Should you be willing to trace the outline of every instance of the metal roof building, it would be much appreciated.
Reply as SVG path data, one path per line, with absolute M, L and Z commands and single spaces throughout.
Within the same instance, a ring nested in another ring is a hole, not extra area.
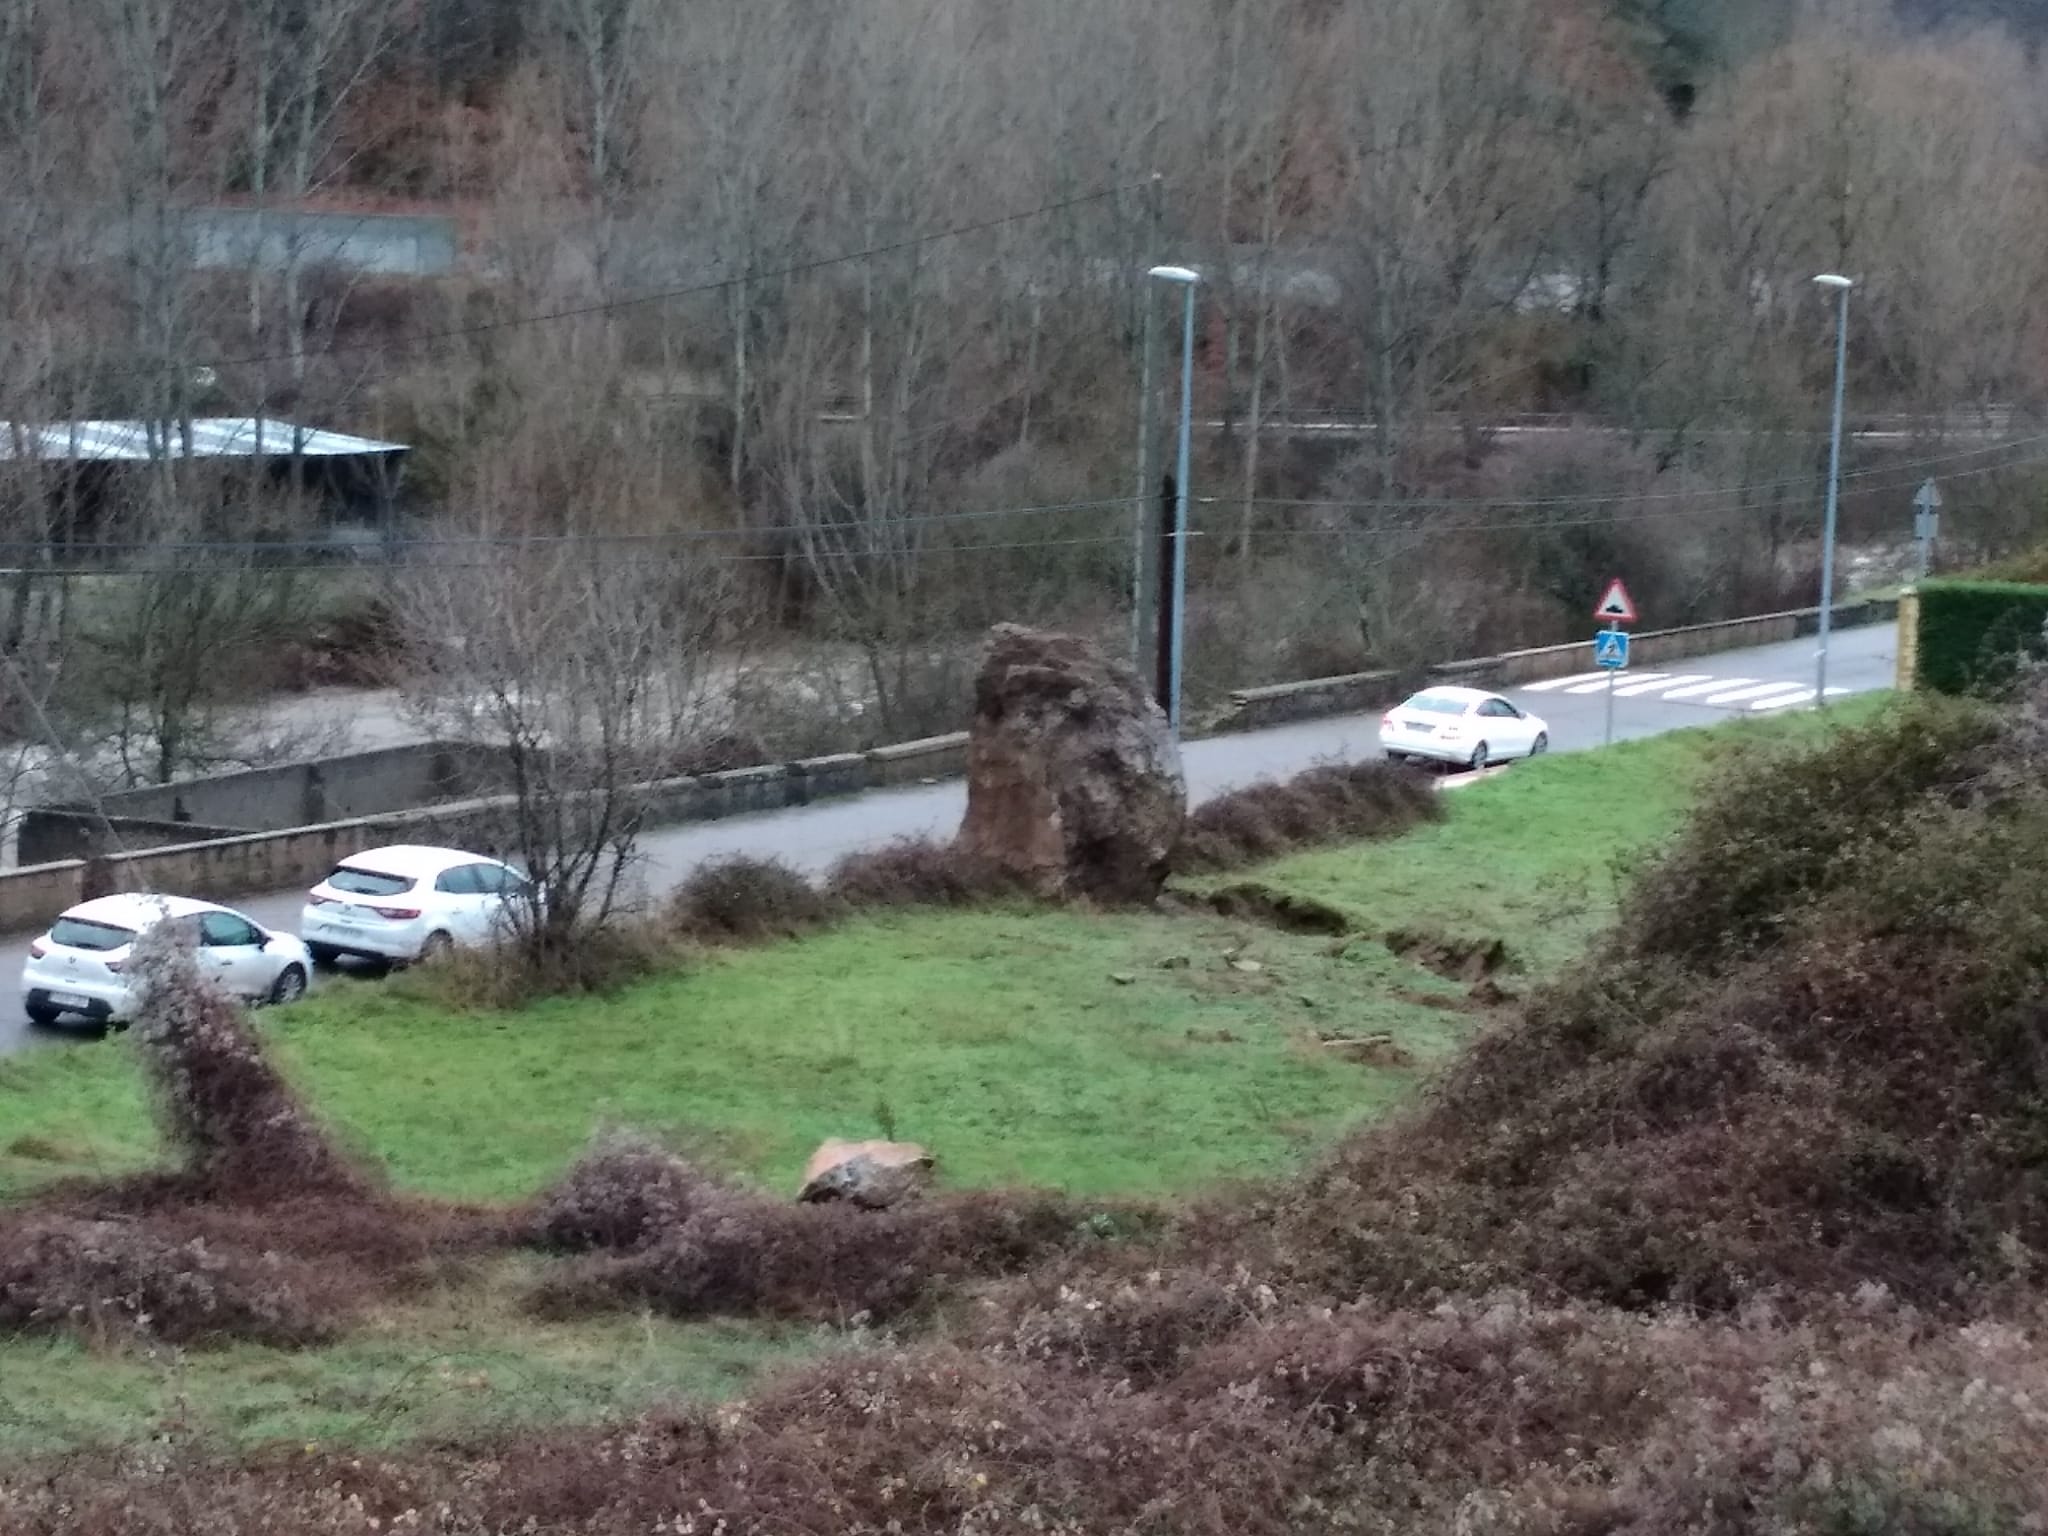
M 165 459 L 202 461 L 276 458 L 378 459 L 407 453 L 405 445 L 312 428 L 277 419 L 208 417 L 191 420 L 189 438 L 180 423 L 172 421 L 77 420 L 36 425 L 0 423 L 0 460 L 32 460 L 58 464 L 153 462 Z

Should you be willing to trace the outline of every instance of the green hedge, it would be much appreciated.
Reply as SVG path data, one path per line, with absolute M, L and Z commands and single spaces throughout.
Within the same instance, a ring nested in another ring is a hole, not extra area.
M 2048 656 L 2044 627 L 2048 625 L 2048 585 L 1976 580 L 1945 580 L 1920 583 L 1916 683 L 1921 688 L 1951 694 L 1994 692 L 2010 683 L 2021 656 Z

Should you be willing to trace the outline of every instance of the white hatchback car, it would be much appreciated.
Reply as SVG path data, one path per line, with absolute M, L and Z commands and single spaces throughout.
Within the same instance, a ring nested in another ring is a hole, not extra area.
M 344 956 L 403 963 L 428 958 L 453 947 L 485 944 L 509 932 L 515 901 L 531 900 L 532 886 L 523 874 L 498 861 L 458 850 L 402 845 L 370 850 L 346 859 L 310 892 L 301 917 L 300 935 L 316 961 L 328 964 Z
M 1478 770 L 1491 763 L 1542 754 L 1550 745 L 1546 722 L 1500 696 L 1469 688 L 1446 686 L 1423 690 L 1386 713 L 1381 721 L 1380 744 L 1390 759 L 1420 758 L 1462 765 Z
M 200 972 L 226 993 L 250 1001 L 289 1003 L 306 994 L 313 958 L 297 937 L 270 932 L 234 910 L 187 898 L 141 894 L 122 894 L 93 899 L 65 911 L 46 933 L 31 943 L 22 978 L 23 1004 L 30 1021 L 51 1024 L 70 1014 L 106 1024 L 131 1021 L 137 1001 L 132 977 L 126 974 L 132 944 L 143 932 L 165 922 L 177 923 L 192 943 Z

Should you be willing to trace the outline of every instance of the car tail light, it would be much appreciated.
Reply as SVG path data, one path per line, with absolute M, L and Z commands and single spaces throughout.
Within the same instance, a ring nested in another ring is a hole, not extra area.
M 335 898 L 324 896 L 316 890 L 308 893 L 308 905 L 318 907 L 334 904 L 339 904 Z
M 44 939 L 37 939 L 30 944 L 29 953 L 32 958 L 40 959 L 45 957 L 48 952 L 48 947 Z
M 1380 723 L 1383 730 L 1391 727 L 1394 720 L 1394 715 L 1390 712 L 1383 715 Z
M 110 959 L 103 962 L 105 967 L 109 972 L 118 974 L 124 970 L 127 961 Z
M 373 907 L 370 910 L 380 917 L 395 921 L 406 921 L 416 919 L 422 914 L 419 908 Z

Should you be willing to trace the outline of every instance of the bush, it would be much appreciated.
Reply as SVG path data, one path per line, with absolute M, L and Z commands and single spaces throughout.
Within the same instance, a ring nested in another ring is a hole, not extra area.
M 1984 774 L 2000 722 L 1987 711 L 1939 699 L 1915 699 L 1867 725 L 1834 733 L 1823 746 L 1805 751 L 1747 754 L 1723 765 L 1672 848 L 1639 878 L 1626 904 L 1622 942 L 1638 955 L 1668 957 L 1696 967 L 1757 949 L 1782 937 L 1806 906 L 1827 891 L 1863 878 L 1863 865 L 1914 836 L 1914 807 L 1941 803 Z
M 2040 1047 L 2039 963 L 2048 950 L 2048 784 L 2034 699 L 1998 718 L 1948 702 L 1919 703 L 1800 755 L 1746 763 L 1718 787 L 1671 852 L 1639 879 L 1623 928 L 1580 970 L 1540 993 L 1510 1026 L 1479 1041 L 1422 1113 L 1361 1133 L 1233 1240 L 1268 1247 L 1263 1265 L 1317 1291 L 1398 1298 L 1503 1284 L 1637 1308 L 1671 1302 L 1723 1310 L 1773 1288 L 1797 1306 L 1871 1280 L 1928 1309 L 1979 1307 L 2001 1293 L 2019 1255 L 2048 1249 L 2048 1056 Z
M 2011 685 L 2023 657 L 2039 658 L 2048 651 L 2048 586 L 2009 582 L 1949 580 L 1922 582 L 1918 587 L 1916 684 L 1923 689 L 1950 694 L 1993 693 Z
M 831 896 L 853 907 L 920 906 L 971 906 L 1028 895 L 1026 881 L 995 863 L 963 852 L 957 845 L 924 839 L 903 839 L 879 850 L 850 854 L 834 865 L 826 885 Z
M 715 1186 L 692 1166 L 649 1139 L 628 1133 L 618 1133 L 599 1139 L 541 1199 L 533 1221 L 537 1238 L 548 1246 L 574 1251 L 593 1249 L 631 1250 L 677 1228 L 715 1193 Z
M 1190 813 L 1174 860 L 1177 870 L 1188 873 L 1216 872 L 1255 863 L 1313 844 L 1395 836 L 1441 814 L 1440 800 L 1430 779 L 1413 769 L 1378 759 L 1353 765 L 1317 767 L 1282 783 L 1260 783 L 1210 800 Z
M 1154 1270 L 1125 1278 L 1084 1278 L 1058 1285 L 1053 1296 L 1037 1298 L 993 1329 L 986 1342 L 1021 1358 L 1087 1370 L 1150 1385 L 1173 1378 L 1200 1351 L 1248 1324 L 1269 1322 L 1280 1302 L 1276 1291 L 1241 1268 L 1226 1277 L 1204 1269 Z
M 792 1204 L 730 1191 L 699 1202 L 682 1225 L 625 1257 L 596 1257 L 582 1261 L 544 1285 L 537 1303 L 552 1316 L 621 1306 L 650 1307 L 674 1316 L 762 1315 L 837 1323 L 890 1320 L 915 1310 L 948 1285 L 965 1279 L 1012 1272 L 1076 1237 L 1075 1214 L 1052 1197 L 982 1193 L 944 1195 L 880 1212 L 864 1212 L 845 1203 Z
M 189 952 L 165 922 L 138 940 L 132 965 L 142 988 L 132 1035 L 150 1080 L 161 1133 L 182 1157 L 195 1186 L 215 1198 L 251 1201 L 287 1200 L 322 1193 L 360 1193 L 368 1187 L 362 1174 L 349 1163 L 266 1057 L 258 1038 L 247 1029 L 237 1006 L 202 980 Z
M 0 1330 L 75 1330 L 95 1339 L 132 1334 L 180 1345 L 232 1338 L 276 1345 L 304 1345 L 330 1337 L 332 1327 L 301 1294 L 299 1266 L 274 1256 L 218 1249 L 201 1240 L 170 1243 L 135 1222 L 80 1220 L 46 1215 L 0 1231 Z
M 672 940 L 656 924 L 615 917 L 603 923 L 581 925 L 567 942 L 539 947 L 531 943 L 511 942 L 480 948 L 456 949 L 417 969 L 405 984 L 426 991 L 439 1005 L 455 1010 L 513 1010 L 550 997 L 608 996 L 675 965 L 677 954 Z
M 791 938 L 828 925 L 839 915 L 838 904 L 791 867 L 777 861 L 735 856 L 701 866 L 674 892 L 668 907 L 669 926 L 677 935 L 703 943 L 744 942 Z

